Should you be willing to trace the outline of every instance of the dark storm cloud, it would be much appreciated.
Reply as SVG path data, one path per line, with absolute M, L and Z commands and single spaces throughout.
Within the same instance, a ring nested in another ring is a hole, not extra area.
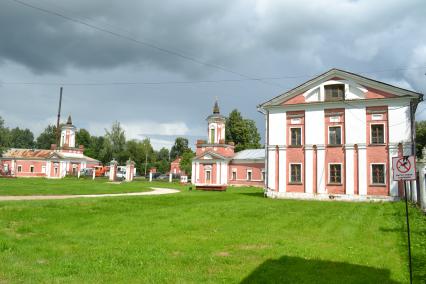
M 179 1 L 112 1 L 96 0 L 86 1 L 20 0 L 29 4 L 48 9 L 130 38 L 146 42 L 209 64 L 219 65 L 244 76 L 213 68 L 112 35 L 63 18 L 23 6 L 11 0 L 2 0 L 0 6 L 0 113 L 10 125 L 17 125 L 38 131 L 55 118 L 58 86 L 22 85 L 6 84 L 12 82 L 145 82 L 238 79 L 246 77 L 279 77 L 289 75 L 302 75 L 278 80 L 207 83 L 154 85 L 65 86 L 63 113 L 72 113 L 77 125 L 101 134 L 106 126 L 115 120 L 122 121 L 132 139 L 153 135 L 163 135 L 158 141 L 165 141 L 165 136 L 187 135 L 204 136 L 205 123 L 204 119 L 210 111 L 214 99 L 217 95 L 224 115 L 236 107 L 246 116 L 255 119 L 262 133 L 264 124 L 262 116 L 256 112 L 255 106 L 334 66 L 422 92 L 426 92 L 426 67 L 426 51 L 426 16 L 426 0 L 355 1 L 330 0 L 318 1 L 268 1 L 264 0 L 218 1 L 183 0 Z M 417 117 L 426 118 L 426 110 Z

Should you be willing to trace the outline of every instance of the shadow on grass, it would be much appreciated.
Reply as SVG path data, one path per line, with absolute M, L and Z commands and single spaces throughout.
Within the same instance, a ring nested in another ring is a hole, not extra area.
M 264 192 L 239 192 L 238 194 L 254 197 L 258 197 L 265 198 Z
M 276 260 L 267 260 L 257 268 L 240 283 L 244 284 L 253 283 L 343 283 L 347 284 L 352 283 L 399 283 L 390 279 L 390 270 L 380 269 L 359 265 L 337 262 L 318 260 L 311 260 L 295 257 L 284 256 Z

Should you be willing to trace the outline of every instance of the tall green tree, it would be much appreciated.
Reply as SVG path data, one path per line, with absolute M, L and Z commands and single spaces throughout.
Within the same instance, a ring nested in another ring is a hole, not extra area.
M 183 154 L 179 165 L 181 169 L 182 170 L 189 176 L 191 176 L 192 172 L 192 160 L 195 156 L 195 153 L 191 150 L 190 149 L 186 151 Z
M 170 153 L 170 157 L 172 161 L 176 159 L 178 157 L 182 156 L 184 152 L 190 150 L 190 149 L 188 146 L 188 139 L 187 139 L 183 137 L 177 137 L 175 140 L 175 142 L 171 149 Z
M 121 155 L 125 148 L 126 140 L 125 136 L 125 132 L 118 121 L 115 121 L 112 125 L 111 130 L 109 130 L 105 129 L 106 134 L 105 135 L 105 141 L 109 141 L 105 143 L 104 142 L 104 146 L 111 150 L 112 157 L 116 159 L 121 163 L 125 161 L 123 161 L 123 156 Z
M 10 130 L 10 147 L 17 148 L 32 148 L 35 146 L 33 133 L 28 129 L 21 129 L 18 127 L 15 128 Z
M 155 152 L 155 153 L 157 160 L 154 166 L 157 168 L 158 172 L 165 173 L 169 171 L 170 171 L 170 162 L 169 158 L 170 152 L 168 149 L 163 147 L 160 150 Z
M 252 149 L 261 147 L 260 142 L 260 136 L 254 121 L 249 119 L 244 119 L 241 114 L 237 109 L 234 109 L 229 115 L 226 121 L 226 141 L 235 143 L 235 151 L 237 152 L 246 149 Z
M 418 121 L 420 122 L 416 122 L 415 127 L 416 125 L 416 153 L 418 157 L 422 157 L 422 153 L 422 149 L 426 146 L 426 121 Z M 422 158 L 426 158 L 426 157 L 424 157 Z
M 37 138 L 36 143 L 36 147 L 39 149 L 50 149 L 52 144 L 56 144 L 56 133 L 57 135 L 56 128 L 57 130 L 56 126 L 52 125 L 48 125 L 44 130 Z
M 78 145 L 82 145 L 86 148 L 88 148 L 91 146 L 92 142 L 92 138 L 90 134 L 87 130 L 82 128 L 83 129 L 79 129 L 76 133 L 76 144 Z
M 2 117 L 0 117 L 0 155 L 2 154 L 4 150 L 5 150 L 9 147 L 10 135 L 9 130 L 5 125 L 5 123 Z

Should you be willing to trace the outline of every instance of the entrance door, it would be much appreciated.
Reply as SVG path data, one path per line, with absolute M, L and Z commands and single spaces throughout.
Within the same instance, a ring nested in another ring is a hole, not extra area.
M 210 184 L 211 182 L 211 170 L 206 170 L 205 173 L 205 180 L 206 184 Z

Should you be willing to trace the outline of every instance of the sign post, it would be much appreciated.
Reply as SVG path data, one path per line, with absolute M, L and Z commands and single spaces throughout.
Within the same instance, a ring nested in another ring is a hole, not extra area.
M 411 251 L 411 242 L 409 221 L 408 204 L 408 198 L 406 182 L 412 180 L 416 180 L 416 175 L 415 156 L 404 156 L 402 157 L 392 157 L 393 179 L 395 181 L 403 181 L 404 186 L 405 200 L 406 217 L 407 229 L 408 247 L 409 265 L 410 279 L 410 283 L 412 283 L 412 274 Z

